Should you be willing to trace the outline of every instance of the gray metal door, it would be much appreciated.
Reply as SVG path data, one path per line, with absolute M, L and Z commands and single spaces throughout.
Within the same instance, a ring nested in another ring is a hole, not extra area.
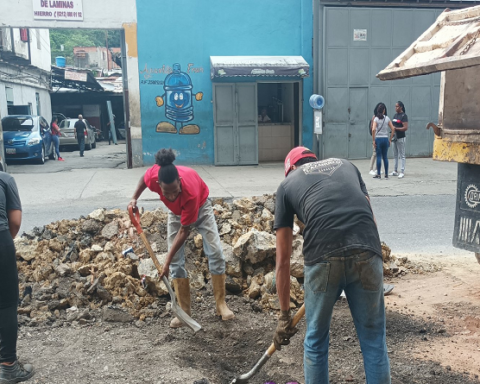
M 365 135 L 365 123 L 368 119 L 367 115 L 368 95 L 368 88 L 350 88 L 349 93 L 349 97 L 350 105 L 348 110 L 349 114 L 349 122 L 348 129 L 349 127 L 348 140 L 348 159 L 359 159 L 367 157 L 367 135 Z
M 431 25 L 442 10 L 438 9 L 406 9 L 386 8 L 325 7 L 323 12 L 323 30 L 318 30 L 323 40 L 323 80 L 320 88 L 326 97 L 326 105 L 324 111 L 325 128 L 322 138 L 322 157 L 330 157 L 365 158 L 370 156 L 372 151 L 371 140 L 368 130 L 368 123 L 373 114 L 373 109 L 378 102 L 385 102 L 388 114 L 393 119 L 395 103 L 400 100 L 404 102 L 409 120 L 406 149 L 407 156 L 431 156 L 433 146 L 433 132 L 425 130 L 426 124 L 430 121 L 438 121 L 438 110 L 440 75 L 436 74 L 408 79 L 382 82 L 374 76 L 384 68 L 409 46 L 421 33 Z
M 257 90 L 256 83 L 239 83 L 237 84 L 214 84 L 214 114 L 215 136 L 215 165 L 251 165 L 258 164 L 258 159 Z

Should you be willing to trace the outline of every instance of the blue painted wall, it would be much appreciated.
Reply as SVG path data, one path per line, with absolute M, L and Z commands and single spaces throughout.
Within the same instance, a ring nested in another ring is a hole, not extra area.
M 178 153 L 177 162 L 187 164 L 214 164 L 214 131 L 212 93 L 212 81 L 210 77 L 210 56 L 293 55 L 303 56 L 310 65 L 310 77 L 303 79 L 303 120 L 302 135 L 303 145 L 311 148 L 313 143 L 313 113 L 307 102 L 313 91 L 313 66 L 312 49 L 313 27 L 312 0 L 137 0 L 138 40 L 142 130 L 143 160 L 145 165 L 154 164 L 154 155 L 159 148 L 172 146 Z M 194 124 L 200 127 L 200 134 L 186 135 L 156 132 L 156 125 L 162 121 L 169 121 L 165 115 L 165 105 L 157 106 L 156 97 L 164 95 L 163 82 L 175 63 L 180 63 L 182 71 L 190 76 L 193 86 L 192 93 L 203 92 L 203 99 L 198 101 L 193 97 L 192 102 L 194 119 L 184 124 Z

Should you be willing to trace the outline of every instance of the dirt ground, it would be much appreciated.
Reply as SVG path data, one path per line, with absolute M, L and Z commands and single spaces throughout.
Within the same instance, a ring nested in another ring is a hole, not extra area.
M 169 311 L 148 323 L 123 324 L 98 322 L 82 325 L 68 323 L 34 328 L 21 327 L 18 348 L 21 361 L 34 363 L 36 374 L 30 382 L 47 384 L 80 383 L 98 384 L 135 383 L 168 384 L 172 383 L 229 384 L 235 376 L 249 371 L 271 343 L 277 316 L 272 312 L 263 312 L 253 300 L 239 296 L 229 296 L 228 303 L 238 316 L 233 322 L 221 322 L 214 314 L 214 300 L 210 290 L 204 294 L 204 300 L 193 301 L 193 317 L 205 328 L 196 335 L 186 329 L 173 330 L 168 327 L 171 317 Z M 391 362 L 392 382 L 396 384 L 461 384 L 480 383 L 480 267 L 472 254 L 470 258 L 455 258 L 412 255 L 402 255 L 419 263 L 433 263 L 442 267 L 441 271 L 424 274 L 411 274 L 386 281 L 395 285 L 393 293 L 386 297 L 387 321 L 387 341 Z M 330 360 L 330 383 L 365 383 L 365 378 L 361 352 L 346 301 L 340 300 L 336 305 L 331 331 Z M 261 371 L 250 383 L 261 384 L 268 380 L 281 384 L 291 381 L 303 382 L 303 337 L 305 333 L 305 323 L 301 322 L 300 331 L 292 340 L 291 345 L 274 354 Z M 166 305 L 166 298 L 158 305 Z

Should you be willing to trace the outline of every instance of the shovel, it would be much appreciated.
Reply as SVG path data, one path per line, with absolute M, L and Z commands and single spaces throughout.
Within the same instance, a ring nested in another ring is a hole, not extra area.
M 257 362 L 253 368 L 247 373 L 239 376 L 232 381 L 231 384 L 247 384 L 248 382 L 261 368 L 273 354 L 276 350 L 274 343 L 273 342 L 264 354 Z M 295 327 L 304 315 L 305 313 L 305 305 L 303 304 L 293 317 L 292 322 L 292 327 Z
M 181 322 L 188 327 L 195 333 L 199 331 L 202 327 L 194 320 L 177 304 L 175 295 L 167 278 L 163 275 L 162 280 L 165 285 L 166 286 L 171 298 L 172 307 L 172 311 Z M 128 208 L 130 219 L 132 223 L 135 227 L 144 244 L 147 249 L 150 256 L 159 274 L 161 274 L 163 269 L 155 255 L 145 234 L 144 234 L 140 224 L 140 216 L 138 208 L 133 209 L 130 205 Z

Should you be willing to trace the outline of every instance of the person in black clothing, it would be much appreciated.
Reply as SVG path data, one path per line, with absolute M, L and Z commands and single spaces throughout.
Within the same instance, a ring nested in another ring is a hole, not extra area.
M 17 309 L 19 297 L 19 288 L 15 246 L 13 241 L 20 228 L 22 217 L 22 208 L 16 184 L 14 178 L 6 173 L 0 171 L 0 383 L 5 384 L 15 383 L 27 380 L 33 376 L 34 372 L 33 366 L 29 364 L 22 365 L 17 359 L 16 350 L 18 332 Z
M 84 157 L 85 142 L 85 138 L 87 130 L 86 125 L 83 120 L 83 116 L 79 114 L 77 122 L 76 122 L 74 126 L 75 128 L 75 136 L 77 140 L 79 147 L 80 153 L 80 157 Z
M 398 101 L 395 106 L 395 110 L 396 112 L 393 118 L 392 122 L 395 129 L 395 137 L 392 143 L 393 148 L 393 152 L 395 161 L 394 172 L 390 173 L 391 176 L 398 176 L 400 179 L 404 177 L 406 160 L 405 155 L 405 150 L 406 132 L 408 129 L 408 117 L 405 112 L 405 107 L 402 101 Z M 400 168 L 400 173 L 398 173 L 398 166 L 399 160 L 401 161 Z
M 290 259 L 292 250 L 294 215 L 305 225 L 303 250 L 304 258 L 305 315 L 307 327 L 304 343 L 304 360 L 305 384 L 329 384 L 328 364 L 329 328 L 335 303 L 343 290 L 346 295 L 355 325 L 363 356 L 367 383 L 391 384 L 389 359 L 387 352 L 385 311 L 383 293 L 383 265 L 381 244 L 367 189 L 358 169 L 350 161 L 334 158 L 319 160 L 307 147 L 295 147 L 285 158 L 285 179 L 277 189 L 274 228 L 276 232 L 276 287 L 281 311 L 274 337 L 275 349 L 281 349 L 298 330 L 293 326 L 290 310 Z

